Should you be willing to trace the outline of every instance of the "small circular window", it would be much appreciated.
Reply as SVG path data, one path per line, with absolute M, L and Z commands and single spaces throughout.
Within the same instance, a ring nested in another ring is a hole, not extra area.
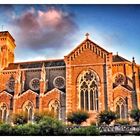
M 38 78 L 35 78 L 30 81 L 30 85 L 29 85 L 31 89 L 35 91 L 39 90 L 40 86 L 40 82 Z
M 123 84 L 123 83 L 125 80 L 124 76 L 121 74 L 117 74 L 119 75 L 116 75 L 115 79 L 115 83 L 116 85 Z
M 65 87 L 65 81 L 64 77 L 60 76 L 59 76 L 55 78 L 53 82 L 54 87 L 59 88 L 57 89 L 61 89 Z

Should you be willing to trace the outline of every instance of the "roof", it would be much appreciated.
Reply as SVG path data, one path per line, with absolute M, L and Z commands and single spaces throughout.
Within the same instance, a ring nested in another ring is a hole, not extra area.
M 15 40 L 12 36 L 8 31 L 0 31 L 0 37 L 4 37 L 2 36 L 8 37 L 9 36 L 13 41 L 14 43 L 15 41 Z
M 130 62 L 130 61 L 122 57 L 117 54 L 118 55 L 113 55 L 113 57 L 112 61 L 115 62 Z
M 120 85 L 123 87 L 129 90 L 129 91 L 133 91 L 133 88 L 128 85 Z M 113 89 L 117 87 L 118 85 L 117 86 L 114 82 L 113 84 Z
M 4 70 L 9 70 L 21 68 L 21 69 L 32 68 L 41 68 L 44 63 L 45 68 L 46 67 L 50 67 L 59 66 L 65 66 L 65 63 L 63 59 L 58 59 L 54 60 L 49 60 L 35 61 L 20 62 L 16 63 L 10 63 L 8 67 L 4 68 Z
M 76 48 L 71 51 L 67 56 L 70 56 L 72 54 L 84 44 L 84 43 L 89 42 L 94 45 L 98 48 L 107 53 L 110 53 L 108 51 L 98 45 L 94 42 L 88 38 L 86 38 L 83 42 L 79 44 Z

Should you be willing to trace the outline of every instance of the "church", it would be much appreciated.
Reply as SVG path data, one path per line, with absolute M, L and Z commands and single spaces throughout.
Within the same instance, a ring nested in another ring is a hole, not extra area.
M 64 59 L 59 59 L 38 61 L 18 62 L 14 63 L 14 51 L 16 47 L 15 39 L 12 36 L 8 31 L 1 31 L 0 34 L 0 120 L 7 121 L 13 113 L 19 113 L 23 111 L 26 111 L 29 117 L 27 118 L 32 119 L 35 111 L 40 111 L 51 110 L 57 113 L 57 117 L 61 120 L 66 121 L 67 115 L 70 112 L 80 110 L 85 110 L 89 112 L 90 116 L 90 122 L 96 119 L 99 112 L 106 110 L 110 110 L 118 112 L 120 119 L 125 119 L 129 118 L 129 112 L 133 109 L 140 108 L 140 65 L 136 64 L 134 58 L 130 61 L 117 54 L 115 55 L 111 52 L 109 52 L 89 39 L 89 35 L 87 33 L 85 39 L 68 54 L 64 55 Z

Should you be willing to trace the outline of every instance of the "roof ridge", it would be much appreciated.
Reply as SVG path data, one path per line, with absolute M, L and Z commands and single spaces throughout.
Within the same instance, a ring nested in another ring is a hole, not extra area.
M 60 61 L 65 59 L 48 59 L 46 60 L 40 60 L 28 61 L 19 62 L 9 63 L 12 64 L 21 64 L 26 63 L 39 62 L 43 62 L 56 61 Z

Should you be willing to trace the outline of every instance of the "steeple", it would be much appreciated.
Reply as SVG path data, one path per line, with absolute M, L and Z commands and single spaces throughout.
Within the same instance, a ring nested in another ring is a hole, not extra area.
M 0 69 L 2 69 L 8 66 L 9 63 L 13 63 L 14 61 L 14 52 L 16 45 L 15 46 L 15 41 L 14 39 L 8 31 L 1 31 L 0 34 Z

